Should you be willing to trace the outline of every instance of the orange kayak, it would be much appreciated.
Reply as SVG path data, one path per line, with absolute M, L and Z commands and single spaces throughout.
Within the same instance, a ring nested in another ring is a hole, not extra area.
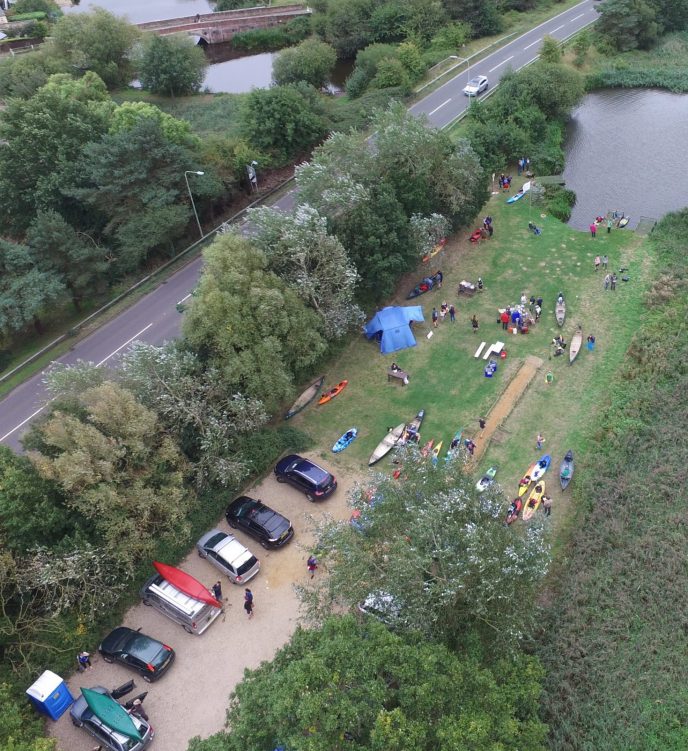
M 348 380 L 344 380 L 328 391 L 322 394 L 318 402 L 318 406 L 324 404 L 328 402 L 339 394 L 348 384 Z

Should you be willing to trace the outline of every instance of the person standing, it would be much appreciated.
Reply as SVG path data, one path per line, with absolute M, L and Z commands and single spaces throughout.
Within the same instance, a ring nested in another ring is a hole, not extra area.
M 611 276 L 608 272 L 604 278 L 604 288 L 606 291 L 609 287 L 611 280 Z
M 607 221 L 607 234 L 610 234 L 611 232 L 612 226 L 612 222 L 611 218 L 608 218 Z
M 477 318 L 475 314 L 474 314 L 471 320 L 472 327 L 473 333 L 477 332 L 479 328 L 479 323 Z
M 589 225 L 589 227 L 591 234 L 592 239 L 595 239 L 596 235 L 597 226 L 594 222 Z
M 599 256 L 596 256 L 594 260 L 595 273 L 596 272 L 598 271 L 600 266 L 601 260 Z
M 614 272 L 611 277 L 610 284 L 611 290 L 615 291 L 616 287 L 617 280 L 617 276 Z
M 449 314 L 450 320 L 451 322 L 455 322 L 456 314 L 456 310 L 454 305 L 452 303 L 449 308 Z
M 253 616 L 254 599 L 252 591 L 248 588 L 245 588 L 244 603 L 244 608 L 250 620 Z
M 434 306 L 432 312 L 432 319 L 433 327 L 436 328 L 438 327 L 438 314 L 437 310 Z
M 441 289 L 443 281 L 443 272 L 440 270 L 438 270 L 435 275 L 437 280 L 437 289 Z
M 221 583 L 219 580 L 212 586 L 211 590 L 215 599 L 222 603 L 223 600 L 223 595 L 222 590 Z
M 311 555 L 307 561 L 307 569 L 310 574 L 310 578 L 313 579 L 318 566 L 317 560 L 315 556 Z
M 524 163 L 523 165 L 524 160 L 521 158 L 519 158 L 517 163 L 518 171 L 518 175 L 520 176 L 523 170 Z
M 448 304 L 445 300 L 441 303 L 440 312 L 440 318 L 443 323 L 448 312 Z
M 478 420 L 481 433 L 480 431 L 480 437 L 482 437 L 486 426 L 486 422 L 485 418 L 482 417 Z
M 541 450 L 543 446 L 545 440 L 542 434 L 538 433 L 536 440 L 536 448 L 537 450 Z
M 608 266 L 608 257 L 607 255 L 603 255 L 601 260 L 603 269 L 605 269 L 606 270 Z
M 592 334 L 587 337 L 587 348 L 591 353 L 594 349 L 595 345 L 595 338 Z
M 542 499 L 542 503 L 545 516 L 551 516 L 552 501 L 551 496 L 545 495 Z
M 502 325 L 502 329 L 507 331 L 510 318 L 510 317 L 509 313 L 506 310 L 501 313 L 500 318 Z

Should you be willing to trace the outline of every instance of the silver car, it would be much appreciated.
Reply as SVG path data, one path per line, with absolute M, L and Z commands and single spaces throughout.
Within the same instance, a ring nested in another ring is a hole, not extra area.
M 469 81 L 463 91 L 464 94 L 468 96 L 476 96 L 487 90 L 489 83 L 487 76 L 477 76 Z
M 202 536 L 196 545 L 199 556 L 210 561 L 235 584 L 246 583 L 260 571 L 260 562 L 251 552 L 232 535 L 219 530 L 214 529 Z

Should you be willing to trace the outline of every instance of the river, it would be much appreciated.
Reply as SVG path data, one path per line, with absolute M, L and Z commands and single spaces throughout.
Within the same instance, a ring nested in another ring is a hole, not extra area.
M 80 4 L 64 9 L 68 12 L 77 12 L 88 11 L 96 7 L 104 8 L 114 14 L 125 16 L 133 23 L 139 23 L 194 15 L 198 13 L 205 13 L 212 12 L 214 8 L 208 0 L 81 0 Z
M 568 189 L 576 191 L 577 199 L 569 224 L 579 229 L 586 229 L 596 216 L 618 208 L 631 218 L 628 227 L 634 227 L 641 216 L 658 219 L 667 213 L 688 206 L 688 177 L 683 159 L 688 151 L 688 96 L 652 89 L 611 89 L 589 94 L 572 114 L 565 143 L 566 165 L 563 175 Z

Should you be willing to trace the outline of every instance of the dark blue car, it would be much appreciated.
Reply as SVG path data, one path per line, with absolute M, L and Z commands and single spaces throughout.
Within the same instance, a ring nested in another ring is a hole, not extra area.
M 322 500 L 330 496 L 337 489 L 337 481 L 333 475 L 309 460 L 297 455 L 288 455 L 278 462 L 274 470 L 277 482 L 287 482 L 305 494 L 309 501 Z

